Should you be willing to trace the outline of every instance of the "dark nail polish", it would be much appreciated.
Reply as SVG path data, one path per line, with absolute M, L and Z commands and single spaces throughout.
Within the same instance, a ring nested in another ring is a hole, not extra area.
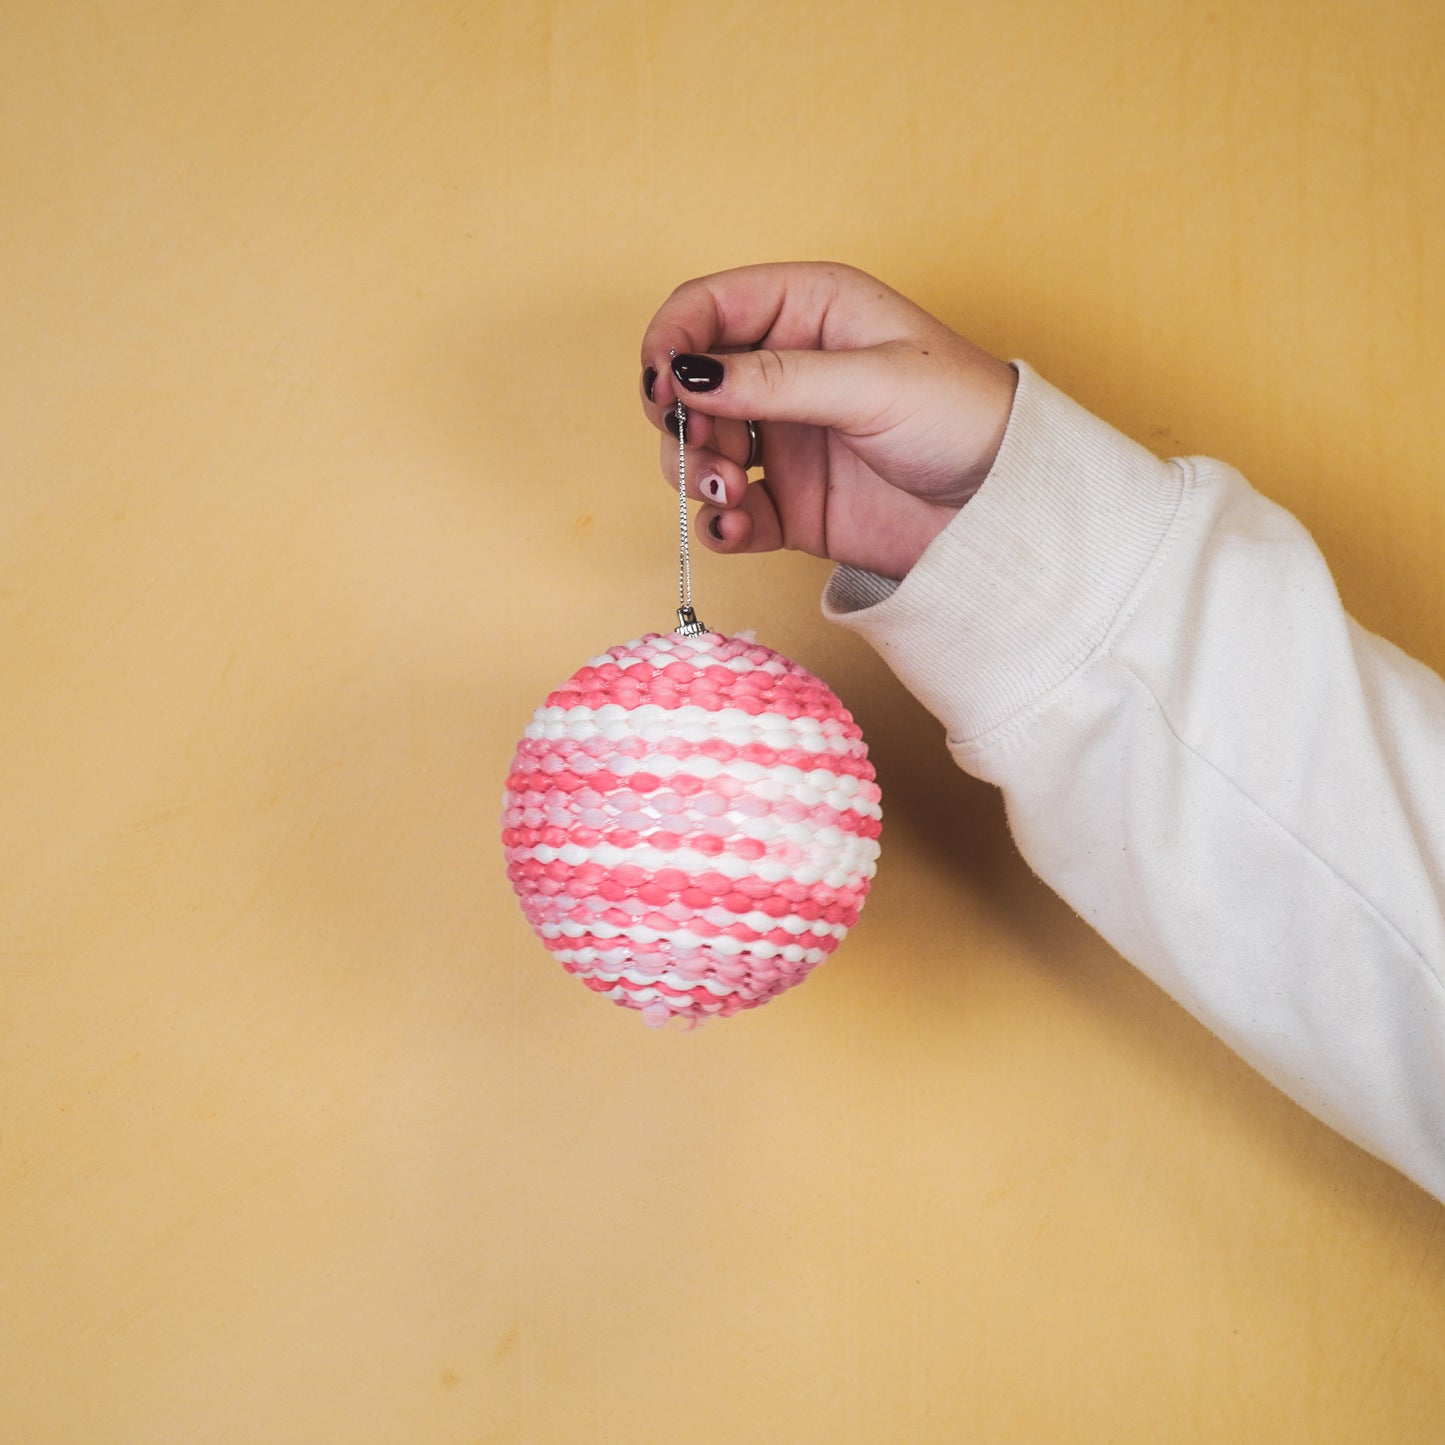
M 679 435 L 679 423 L 675 407 L 671 408 L 664 414 L 664 425 L 668 432 L 676 439 Z
M 648 401 L 652 402 L 655 382 L 657 377 L 657 370 L 653 367 L 648 365 L 643 374 L 643 388 Z
M 673 358 L 671 365 L 674 374 L 680 384 L 689 391 L 702 392 L 714 390 L 721 384 L 724 378 L 723 364 L 711 357 L 684 353 Z
M 720 524 L 720 516 L 715 515 L 708 520 L 707 529 L 709 533 L 716 541 L 723 541 Z

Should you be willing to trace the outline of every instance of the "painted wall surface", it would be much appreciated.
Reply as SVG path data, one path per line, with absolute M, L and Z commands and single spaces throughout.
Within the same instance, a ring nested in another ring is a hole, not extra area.
M 532 707 L 590 653 L 671 621 L 674 516 L 637 398 L 637 340 L 655 305 L 684 277 L 753 260 L 830 257 L 871 269 L 1001 355 L 1019 357 L 1156 451 L 1225 456 L 1313 528 L 1357 617 L 1438 668 L 1445 663 L 1445 10 L 1432 0 L 1056 0 L 675 5 L 371 0 L 9 0 L 0 22 L 0 1441 L 39 1445 L 890 1442 L 1437 1441 L 1445 1438 L 1445 1244 L 1440 1206 L 1288 1104 L 1099 941 L 1015 857 L 994 792 L 951 770 L 937 727 L 862 643 L 819 618 L 825 564 L 793 556 L 698 561 L 699 609 L 715 627 L 751 628 L 830 679 L 870 736 L 887 806 L 882 872 L 861 926 L 804 989 L 700 1034 L 654 1033 L 565 978 L 530 935 L 504 881 L 496 830 L 504 766 Z

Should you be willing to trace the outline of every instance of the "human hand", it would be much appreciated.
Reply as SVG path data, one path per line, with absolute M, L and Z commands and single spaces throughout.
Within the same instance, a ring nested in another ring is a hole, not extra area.
M 686 282 L 667 299 L 646 330 L 641 348 L 648 416 L 660 430 L 663 473 L 676 487 L 678 443 L 667 431 L 677 397 L 686 405 L 688 494 L 705 504 L 698 514 L 697 536 L 715 553 L 737 553 L 792 548 L 900 579 L 984 480 L 997 453 L 1009 417 L 1016 381 L 1014 371 L 872 277 L 851 267 L 828 263 L 781 263 L 740 268 Z M 751 484 L 743 467 L 749 453 L 748 419 L 759 425 L 764 476 Z

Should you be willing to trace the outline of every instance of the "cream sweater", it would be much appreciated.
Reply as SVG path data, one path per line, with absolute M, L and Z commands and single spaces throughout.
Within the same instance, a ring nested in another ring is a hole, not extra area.
M 1016 363 L 1020 380 L 1009 427 L 990 477 L 900 584 L 844 566 L 829 580 L 824 612 L 864 636 L 943 723 L 957 764 L 1002 788 L 1013 834 L 1027 862 L 1115 947 L 1295 1101 L 1445 1200 L 1445 682 L 1345 615 L 1326 565 L 1303 527 L 1226 465 L 1200 457 L 1162 462 Z

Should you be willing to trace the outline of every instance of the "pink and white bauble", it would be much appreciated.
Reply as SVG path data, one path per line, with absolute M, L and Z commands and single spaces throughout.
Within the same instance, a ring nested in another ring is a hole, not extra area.
M 516 752 L 507 782 L 503 835 L 509 877 L 530 923 L 563 967 L 591 988 L 658 1025 L 677 1017 L 691 1023 L 757 1006 L 799 982 L 836 948 L 858 917 L 876 868 L 881 798 L 860 730 L 834 693 L 819 678 L 750 637 L 701 634 L 650 634 L 589 661 L 539 707 Z

